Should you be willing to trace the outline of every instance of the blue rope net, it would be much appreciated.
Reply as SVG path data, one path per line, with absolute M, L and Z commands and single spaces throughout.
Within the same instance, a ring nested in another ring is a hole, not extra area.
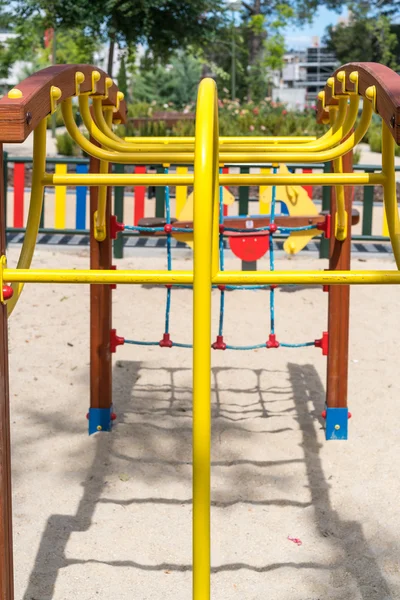
M 215 349 L 244 351 L 265 348 L 299 348 L 315 346 L 315 341 L 300 343 L 284 343 L 276 341 L 275 326 L 275 285 L 230 285 L 218 286 L 214 285 L 213 288 L 218 288 L 220 292 L 218 332 L 217 341 L 211 346 Z M 250 345 L 232 345 L 224 343 L 225 292 L 234 290 L 269 291 L 269 336 L 266 342 Z M 271 272 L 275 271 L 275 259 L 274 234 L 278 232 L 289 234 L 296 231 L 308 231 L 316 228 L 315 224 L 299 227 L 287 227 L 279 226 L 275 223 L 276 211 L 276 186 L 272 187 L 270 222 L 268 226 L 261 227 L 245 228 L 224 227 L 223 202 L 223 187 L 220 185 L 219 200 L 219 222 L 220 226 L 219 241 L 219 254 L 220 270 L 224 272 L 225 254 L 225 240 L 226 232 L 247 233 L 269 232 L 269 266 Z M 172 233 L 193 233 L 193 228 L 183 228 L 175 227 L 171 222 L 171 207 L 169 186 L 165 186 L 166 227 L 162 226 L 154 227 L 133 226 L 125 225 L 125 229 L 139 233 L 153 233 L 162 232 L 166 233 L 167 245 L 167 270 L 172 271 Z M 170 340 L 170 322 L 172 291 L 172 286 L 168 285 L 166 290 L 165 329 L 162 341 L 142 341 L 130 339 L 125 339 L 125 343 L 142 346 L 155 346 L 185 348 L 193 348 L 192 344 L 181 343 Z M 174 285 L 174 288 L 187 289 L 192 289 L 192 285 Z M 273 172 L 277 173 L 277 168 L 273 167 Z M 168 167 L 163 171 L 168 174 Z

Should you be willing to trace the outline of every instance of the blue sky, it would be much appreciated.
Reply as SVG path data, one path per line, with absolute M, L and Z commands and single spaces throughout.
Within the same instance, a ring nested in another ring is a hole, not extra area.
M 330 24 L 336 24 L 340 16 L 347 16 L 347 8 L 344 7 L 341 14 L 334 12 L 322 7 L 320 8 L 311 25 L 307 25 L 302 28 L 287 28 L 284 32 L 287 48 L 298 50 L 303 49 L 311 45 L 312 37 L 315 36 L 323 37 L 326 27 Z

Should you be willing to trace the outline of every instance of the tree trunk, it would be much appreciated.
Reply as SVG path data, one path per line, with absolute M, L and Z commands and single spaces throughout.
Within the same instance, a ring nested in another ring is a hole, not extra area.
M 108 74 L 112 79 L 113 75 L 113 62 L 114 58 L 115 40 L 115 33 L 110 33 L 109 40 L 109 46 L 108 61 L 107 72 Z

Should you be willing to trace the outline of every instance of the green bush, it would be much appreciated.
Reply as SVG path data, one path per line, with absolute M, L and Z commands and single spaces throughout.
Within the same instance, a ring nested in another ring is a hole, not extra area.
M 74 140 L 70 136 L 66 131 L 65 133 L 56 135 L 56 145 L 58 154 L 65 156 L 70 156 L 77 157 L 82 155 L 80 149 Z
M 288 111 L 283 104 L 267 98 L 257 104 L 251 101 L 243 104 L 227 99 L 219 100 L 219 122 L 220 134 L 226 136 L 238 135 L 259 136 L 305 136 L 321 135 L 327 128 L 316 123 L 315 109 L 311 108 L 304 111 Z M 125 135 L 134 136 L 168 135 L 173 136 L 194 135 L 194 120 L 183 120 L 172 126 L 168 126 L 165 122 L 147 122 L 138 127 L 133 126 L 132 121 L 128 122 Z M 128 113 L 130 117 L 150 117 L 156 112 L 174 110 L 174 108 L 145 103 L 138 103 L 130 105 Z M 184 113 L 195 113 L 195 106 L 192 102 L 185 107 Z

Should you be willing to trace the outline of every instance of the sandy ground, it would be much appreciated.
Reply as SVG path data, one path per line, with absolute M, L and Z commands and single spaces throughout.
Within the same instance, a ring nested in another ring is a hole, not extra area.
M 324 404 L 326 360 L 316 348 L 213 353 L 212 538 L 212 600 L 379 600 L 400 599 L 399 439 L 396 418 L 400 388 L 398 375 L 399 287 L 355 287 L 352 292 L 349 395 L 352 414 L 349 442 L 325 443 L 320 414 Z M 10 322 L 10 346 L 16 600 L 188 600 L 191 596 L 191 350 L 129 346 L 119 347 L 113 366 L 115 407 L 119 417 L 113 432 L 87 437 L 89 337 L 88 292 L 87 287 L 30 285 L 26 290 Z M 293 342 L 315 340 L 326 327 L 327 294 L 316 288 L 277 291 L 276 325 L 279 340 Z M 165 289 L 119 286 L 114 295 L 114 322 L 119 334 L 144 340 L 159 340 L 163 331 Z M 225 337 L 230 343 L 249 344 L 265 341 L 268 331 L 268 296 L 262 292 L 243 291 L 227 294 Z M 191 342 L 191 291 L 174 291 L 171 327 L 173 340 Z M 85 268 L 88 264 L 88 252 L 38 250 L 34 265 Z M 118 265 L 136 269 L 164 267 L 164 259 L 153 254 L 124 258 Z M 324 269 L 325 262 L 299 255 L 295 259 L 279 258 L 277 268 Z M 363 262 L 355 258 L 353 268 L 395 268 L 390 257 Z M 188 268 L 191 255 L 182 250 L 175 259 L 176 268 Z M 15 264 L 19 248 L 9 248 L 9 264 Z M 301 547 L 288 540 L 288 535 L 302 539 Z M 227 267 L 238 266 L 234 259 L 227 260 Z M 218 308 L 215 294 L 215 334 Z

